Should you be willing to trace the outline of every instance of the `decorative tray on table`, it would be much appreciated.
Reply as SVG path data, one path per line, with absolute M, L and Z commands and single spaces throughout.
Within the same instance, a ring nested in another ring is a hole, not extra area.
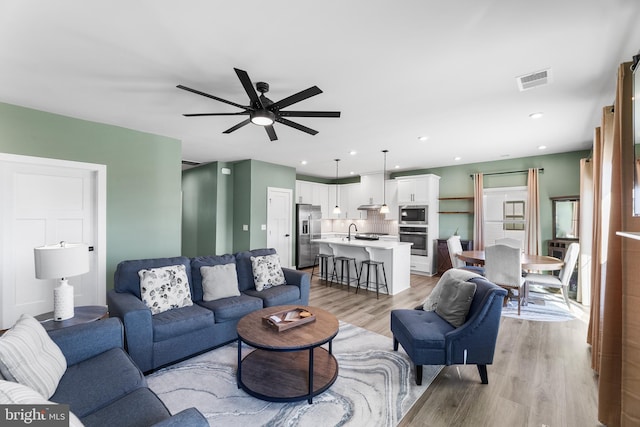
M 295 308 L 293 309 L 285 310 L 271 314 L 262 318 L 264 324 L 269 326 L 279 332 L 286 330 L 312 322 L 316 320 L 316 317 L 312 313 L 305 309 L 301 308 Z

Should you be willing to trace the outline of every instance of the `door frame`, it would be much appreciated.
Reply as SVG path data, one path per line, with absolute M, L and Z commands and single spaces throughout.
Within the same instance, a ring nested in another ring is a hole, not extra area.
M 272 194 L 272 192 L 287 193 L 289 197 L 288 196 L 289 205 L 287 209 L 288 215 L 288 222 L 287 227 L 290 238 L 289 245 L 289 255 L 287 261 L 287 266 L 293 266 L 294 264 L 293 256 L 294 252 L 293 227 L 293 190 L 287 188 L 267 187 L 267 245 L 268 247 L 270 219 L 271 215 L 271 205 L 270 201 Z
M 2 153 L 0 153 L 0 162 L 20 164 L 25 164 L 31 166 L 39 166 L 63 168 L 80 169 L 88 171 L 94 174 L 95 182 L 95 196 L 94 217 L 96 241 L 93 243 L 96 260 L 96 269 L 97 285 L 96 294 L 98 299 L 97 304 L 106 305 L 106 224 L 107 180 L 107 165 L 99 164 L 31 156 Z M 4 305 L 3 296 L 4 290 L 0 289 L 0 306 Z

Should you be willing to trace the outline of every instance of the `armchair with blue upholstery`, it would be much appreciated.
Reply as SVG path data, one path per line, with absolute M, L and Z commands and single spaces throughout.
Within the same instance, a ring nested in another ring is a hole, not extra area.
M 483 384 L 488 384 L 487 365 L 492 364 L 499 327 L 503 300 L 507 293 L 504 289 L 490 282 L 483 277 L 476 276 L 467 281 L 475 283 L 476 289 L 469 311 L 463 324 L 456 328 L 433 311 L 424 311 L 422 306 L 412 309 L 399 309 L 391 311 L 391 330 L 393 334 L 394 350 L 397 351 L 400 343 L 415 365 L 415 379 L 418 386 L 422 384 L 422 365 L 433 365 L 476 364 Z

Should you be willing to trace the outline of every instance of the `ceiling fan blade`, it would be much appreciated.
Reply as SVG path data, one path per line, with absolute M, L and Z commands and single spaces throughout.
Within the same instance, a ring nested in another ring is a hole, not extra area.
M 209 116 L 222 116 L 241 115 L 245 115 L 249 114 L 248 110 L 243 112 L 231 113 L 193 113 L 183 114 L 183 116 L 188 117 Z
M 246 110 L 250 109 L 250 107 L 245 106 L 217 97 L 213 95 L 208 94 L 195 89 L 190 88 L 182 85 L 177 85 L 176 87 L 180 89 L 204 96 L 236 107 Z
M 276 102 L 268 107 L 269 110 L 278 110 L 316 95 L 317 95 L 323 92 L 316 85 L 305 90 L 299 92 L 295 94 Z
M 276 117 L 276 121 L 283 124 L 312 135 L 314 135 L 318 133 L 318 131 L 312 129 L 302 125 L 286 119 L 280 117 Z
M 251 102 L 251 106 L 256 109 L 264 109 L 262 102 L 258 96 L 249 77 L 247 72 L 236 68 L 234 68 L 235 71 L 249 98 Z
M 264 126 L 265 129 L 270 139 L 270 141 L 273 141 L 278 139 L 275 131 L 272 125 L 268 125 L 270 126 Z
M 226 130 L 222 133 L 228 134 L 250 123 L 251 122 L 250 119 L 247 119 Z
M 283 111 L 282 110 L 278 111 L 279 116 L 292 117 L 320 117 L 335 118 L 339 118 L 341 113 L 340 112 L 322 111 Z

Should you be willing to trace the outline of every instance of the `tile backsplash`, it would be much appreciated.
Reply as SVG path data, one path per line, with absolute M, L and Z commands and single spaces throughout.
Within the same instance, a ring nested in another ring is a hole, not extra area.
M 398 220 L 385 220 L 385 215 L 373 210 L 367 212 L 367 220 L 349 220 L 345 219 L 329 220 L 322 220 L 322 232 L 348 232 L 348 228 L 351 223 L 355 223 L 359 233 L 383 233 L 393 235 L 398 235 Z

